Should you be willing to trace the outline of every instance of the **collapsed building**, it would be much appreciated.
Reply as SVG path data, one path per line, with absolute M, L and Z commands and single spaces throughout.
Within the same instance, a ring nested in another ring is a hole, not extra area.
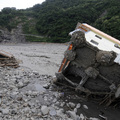
M 64 58 L 59 69 L 57 73 L 56 72 L 57 83 L 68 83 L 66 84 L 72 87 L 77 91 L 79 91 L 79 93 L 84 94 L 88 97 L 88 96 L 95 95 L 104 97 L 102 103 L 107 103 L 105 104 L 109 105 L 116 100 L 120 98 L 120 41 L 112 37 L 93 27 L 87 24 L 80 24 L 79 22 L 76 28 L 73 32 L 70 32 L 71 38 L 70 44 L 67 50 L 66 50 L 64 54 Z

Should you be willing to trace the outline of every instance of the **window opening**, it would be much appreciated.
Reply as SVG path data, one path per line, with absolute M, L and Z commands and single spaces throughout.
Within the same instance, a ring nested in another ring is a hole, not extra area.
M 103 38 L 97 35 L 94 36 L 100 39 L 101 39 Z
M 99 43 L 93 40 L 89 41 L 93 43 L 96 45 L 100 44 Z

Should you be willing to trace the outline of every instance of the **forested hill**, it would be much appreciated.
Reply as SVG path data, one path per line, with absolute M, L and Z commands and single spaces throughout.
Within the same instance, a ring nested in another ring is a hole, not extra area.
M 31 37 L 27 36 L 26 38 L 31 41 L 37 41 L 58 42 L 65 42 L 69 40 L 68 33 L 73 30 L 75 29 L 76 25 L 78 22 L 83 23 L 87 23 L 97 28 L 114 37 L 120 40 L 120 1 L 118 0 L 47 0 L 41 4 L 37 4 L 35 5 L 31 8 L 24 10 L 17 10 L 14 8 L 4 8 L 0 13 L 0 28 L 6 28 L 10 31 L 14 28 L 19 24 L 22 24 L 24 33 L 27 34 L 41 35 L 44 38 L 39 38 Z

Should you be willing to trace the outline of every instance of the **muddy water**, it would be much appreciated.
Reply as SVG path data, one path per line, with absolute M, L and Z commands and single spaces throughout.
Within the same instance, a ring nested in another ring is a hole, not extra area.
M 39 74 L 42 74 L 55 75 L 55 72 L 57 72 L 62 60 L 64 56 L 64 52 L 67 48 L 67 45 L 63 44 L 44 43 L 32 43 L 28 44 L 8 44 L 0 45 L 0 50 L 2 50 L 8 52 L 12 54 L 17 58 L 20 63 L 20 66 L 22 66 L 30 68 L 35 71 L 39 72 Z

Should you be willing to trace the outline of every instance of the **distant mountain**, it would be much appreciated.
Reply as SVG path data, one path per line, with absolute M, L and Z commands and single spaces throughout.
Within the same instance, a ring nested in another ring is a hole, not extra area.
M 31 34 L 43 36 L 42 38 L 37 38 L 29 36 L 26 36 L 26 39 L 30 41 L 35 41 L 56 42 L 65 42 L 69 40 L 69 38 L 68 33 L 73 30 L 78 22 L 85 23 L 87 23 L 118 39 L 120 39 L 120 33 L 119 35 L 120 27 L 120 1 L 118 0 L 47 0 L 41 4 L 37 4 L 35 5 L 31 8 L 24 10 L 17 10 L 14 8 L 4 8 L 0 14 L 0 28 L 6 28 L 10 31 L 14 28 L 19 24 L 23 24 L 23 30 L 24 34 Z

